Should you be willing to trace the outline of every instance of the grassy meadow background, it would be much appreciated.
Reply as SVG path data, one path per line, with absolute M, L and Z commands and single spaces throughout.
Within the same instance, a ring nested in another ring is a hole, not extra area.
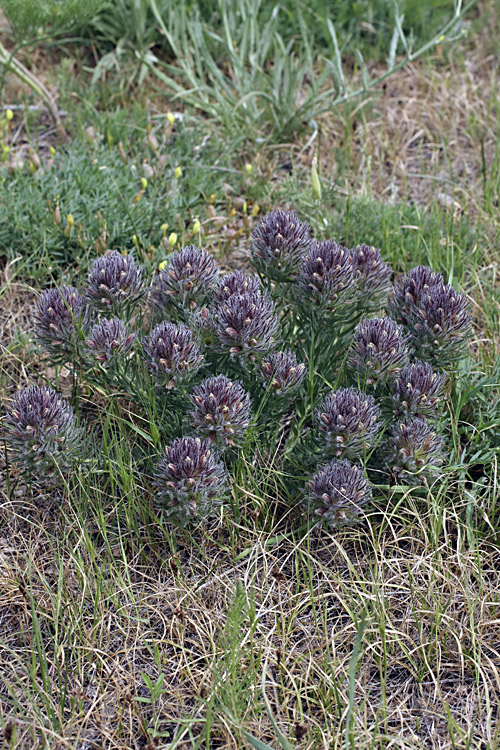
M 264 0 L 115 0 L 106 7 L 101 1 L 1 0 L 0 42 L 49 92 L 61 122 L 57 128 L 42 98 L 7 65 L 0 67 L 0 397 L 6 405 L 19 387 L 47 381 L 69 396 L 74 386 L 69 370 L 48 368 L 32 339 L 31 307 L 44 286 L 82 281 L 92 259 L 107 247 L 129 250 L 151 271 L 176 247 L 199 241 L 194 222 L 201 223 L 201 239 L 226 268 L 249 267 L 250 231 L 268 209 L 291 208 L 312 226 L 316 238 L 375 245 L 398 272 L 426 263 L 468 296 L 475 326 L 470 358 L 448 400 L 455 433 L 452 464 L 424 494 L 399 486 L 377 496 L 357 525 L 333 531 L 312 527 L 281 496 L 272 457 L 261 446 L 265 469 L 257 483 L 251 456 L 240 460 L 231 504 L 219 519 L 190 533 L 165 523 L 148 490 L 132 473 L 131 452 L 137 437 L 117 403 L 80 391 L 79 410 L 103 437 L 107 475 L 80 470 L 50 493 L 26 486 L 1 442 L 0 525 L 0 747 L 90 750 L 239 748 L 316 750 L 493 750 L 500 747 L 500 608 L 498 462 L 500 448 L 499 221 L 500 162 L 499 97 L 500 3 L 487 0 L 459 9 L 449 0 L 271 2 Z M 315 158 L 321 183 L 321 199 L 310 181 Z

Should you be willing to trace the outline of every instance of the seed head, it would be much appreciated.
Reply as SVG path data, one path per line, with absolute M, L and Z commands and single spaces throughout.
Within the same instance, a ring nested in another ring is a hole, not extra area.
M 299 389 L 306 374 L 306 367 L 304 363 L 298 363 L 295 353 L 288 351 L 281 351 L 267 355 L 261 365 L 261 370 L 265 378 L 266 386 L 270 383 L 273 390 L 277 396 L 289 396 Z
M 345 524 L 354 519 L 360 512 L 362 506 L 369 502 L 372 496 L 371 489 L 361 469 L 346 460 L 332 460 L 331 462 L 319 468 L 309 483 L 310 490 L 308 500 L 315 514 L 319 515 L 328 526 L 333 527 Z
M 212 254 L 205 249 L 190 245 L 172 253 L 165 267 L 156 275 L 150 295 L 150 304 L 162 315 L 168 314 L 174 306 L 189 309 L 201 304 L 207 297 L 218 275 L 218 265 Z
M 275 337 L 279 329 L 279 324 L 272 300 L 267 294 L 246 293 L 246 294 L 233 294 L 225 301 L 218 304 L 213 312 L 213 329 L 219 351 L 244 356 L 267 352 L 272 348 Z
M 148 370 L 153 376 L 159 385 L 164 385 L 169 389 L 192 378 L 201 366 L 203 358 L 197 343 L 194 339 L 193 332 L 182 324 L 176 325 L 170 322 L 164 321 L 153 328 L 151 334 L 143 339 L 142 343 L 145 363 Z
M 117 318 L 113 318 L 109 320 L 105 319 L 92 327 L 85 342 L 87 348 L 93 355 L 98 362 L 107 363 L 117 358 L 126 354 L 130 348 L 135 337 L 135 334 L 128 331 L 123 321 Z
M 398 417 L 403 419 L 419 417 L 432 417 L 436 412 L 440 402 L 445 380 L 445 375 L 436 373 L 429 364 L 418 361 L 403 368 L 391 385 L 392 397 L 394 408 L 394 412 Z
M 189 414 L 191 425 L 204 437 L 208 437 L 211 442 L 216 441 L 221 445 L 234 445 L 235 441 L 245 433 L 249 425 L 251 404 L 250 397 L 239 382 L 233 382 L 224 375 L 218 375 L 206 379 L 194 388 L 190 398 L 193 409 Z
M 278 281 L 290 279 L 296 275 L 304 258 L 309 251 L 313 241 L 310 234 L 310 227 L 306 224 L 301 222 L 295 212 L 278 210 L 267 213 L 260 224 L 256 227 L 252 234 L 252 256 L 255 267 L 269 278 Z
M 136 266 L 131 255 L 124 255 L 116 250 L 109 250 L 102 256 L 94 260 L 88 275 L 86 295 L 95 309 L 107 312 L 112 308 L 118 309 L 127 303 L 136 301 L 143 291 L 142 267 Z
M 367 385 L 380 386 L 398 374 L 408 361 L 408 337 L 403 328 L 388 317 L 363 320 L 357 327 L 349 352 L 348 359 L 349 365 L 366 381 Z
M 322 242 L 315 242 L 310 249 L 305 258 L 300 270 L 299 281 L 302 301 L 308 306 L 312 305 L 330 312 L 336 311 L 341 304 L 354 292 L 354 283 L 353 268 L 349 250 L 333 241 L 333 240 Z
M 53 361 L 62 363 L 67 361 L 75 351 L 79 340 L 78 328 L 84 328 L 88 323 L 89 315 L 85 299 L 80 294 L 73 286 L 66 286 L 59 289 L 53 288 L 43 291 L 39 296 L 34 314 L 34 328 L 36 337 L 46 352 L 50 354 Z
M 15 396 L 6 416 L 4 434 L 7 443 L 12 450 L 16 461 L 28 471 L 40 478 L 51 478 L 60 472 L 65 472 L 75 464 L 82 447 L 81 433 L 77 425 L 72 407 L 55 391 L 45 387 L 31 386 L 18 392 Z
M 362 244 L 351 250 L 351 259 L 353 270 L 354 284 L 356 288 L 356 295 L 358 300 L 366 310 L 375 312 L 384 306 L 388 297 L 391 286 L 390 279 L 392 272 L 391 267 L 382 260 L 380 249 Z
M 191 522 L 202 521 L 213 515 L 222 503 L 228 482 L 227 475 L 223 465 L 216 454 L 212 452 L 210 441 L 197 438 L 186 437 L 175 439 L 166 449 L 164 457 L 159 462 L 155 476 L 156 498 L 169 518 L 183 526 Z
M 334 455 L 339 458 L 360 458 L 370 447 L 380 432 L 381 426 L 379 422 L 380 410 L 373 397 L 353 388 L 342 388 L 330 393 L 319 407 L 316 413 L 316 420 L 320 430 L 325 434 L 326 439 L 325 452 L 330 455 Z
M 423 419 L 417 418 L 406 423 L 402 422 L 395 426 L 389 444 L 389 458 L 388 463 L 393 473 L 411 484 L 419 484 L 419 478 L 432 476 L 442 462 L 441 451 L 443 440 Z

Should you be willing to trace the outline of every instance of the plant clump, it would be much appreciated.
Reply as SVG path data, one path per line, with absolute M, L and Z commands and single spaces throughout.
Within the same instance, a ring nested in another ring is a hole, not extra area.
M 380 409 L 373 396 L 364 393 L 354 388 L 341 388 L 328 394 L 326 398 L 320 405 L 316 413 L 316 419 L 320 430 L 324 435 L 323 451 L 338 458 L 355 458 L 362 457 L 371 447 L 373 442 L 380 434 Z
M 403 328 L 388 317 L 364 320 L 357 326 L 348 356 L 348 362 L 360 379 L 370 386 L 377 387 L 384 384 L 399 373 L 402 368 L 409 361 L 408 342 L 408 337 Z
M 251 401 L 249 395 L 239 382 L 233 382 L 224 375 L 218 375 L 206 379 L 193 389 L 190 399 L 193 409 L 188 415 L 191 426 L 203 437 L 208 437 L 210 441 L 216 441 L 223 444 L 234 445 L 235 440 L 242 437 L 249 426 Z
M 192 378 L 199 369 L 204 358 L 191 330 L 182 324 L 177 325 L 168 321 L 164 321 L 153 328 L 151 334 L 143 339 L 142 344 L 145 366 L 153 376 L 156 383 L 169 389 Z
M 309 489 L 308 504 L 314 513 L 319 516 L 327 526 L 335 527 L 351 521 L 360 514 L 361 510 L 372 498 L 372 490 L 361 469 L 347 460 L 333 460 L 329 463 L 320 467 L 309 482 Z
M 84 298 L 74 286 L 66 286 L 59 288 L 51 288 L 44 291 L 40 294 L 34 314 L 34 330 L 38 341 L 54 363 L 63 363 L 76 356 L 75 352 L 80 340 L 79 332 L 84 328 L 89 319 L 87 304 Z
M 296 213 L 292 211 L 277 210 L 268 213 L 253 232 L 252 237 L 252 255 L 255 266 L 267 278 L 277 281 L 285 281 L 295 277 L 298 273 L 302 262 L 313 244 L 313 240 L 310 233 L 310 228 L 307 224 L 300 221 Z
M 143 271 L 141 267 L 136 265 L 132 256 L 128 254 L 123 254 L 115 250 L 109 250 L 103 256 L 98 258 L 93 262 L 88 275 L 86 295 L 91 305 L 97 310 L 105 312 L 111 310 L 117 311 L 128 302 L 134 302 L 143 292 L 144 285 L 142 278 Z
M 175 309 L 180 310 L 194 308 L 205 300 L 218 275 L 218 266 L 212 254 L 206 250 L 191 245 L 172 253 L 166 264 L 155 277 L 150 294 L 150 304 L 160 315 L 171 314 Z

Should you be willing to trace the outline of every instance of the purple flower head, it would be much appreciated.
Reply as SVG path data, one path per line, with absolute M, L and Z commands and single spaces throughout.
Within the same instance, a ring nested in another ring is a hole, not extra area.
M 191 245 L 174 252 L 169 258 L 166 266 L 156 275 L 150 295 L 150 304 L 161 314 L 169 313 L 174 305 L 188 309 L 200 304 L 206 299 L 218 275 L 218 265 L 212 254 L 204 249 Z
M 434 415 L 438 408 L 443 390 L 446 375 L 436 373 L 428 363 L 416 362 L 403 368 L 392 384 L 391 388 L 395 414 L 399 417 L 404 419 L 408 417 L 424 417 Z
M 298 390 L 306 374 L 306 366 L 302 363 L 298 363 L 295 353 L 289 351 L 273 352 L 266 356 L 261 365 L 261 370 L 265 379 L 266 385 L 270 384 L 273 390 L 277 396 L 289 395 Z
M 441 286 L 445 283 L 441 274 L 433 271 L 428 266 L 419 266 L 410 270 L 408 274 L 400 277 L 395 281 L 393 296 L 390 303 L 389 308 L 390 315 L 398 322 L 406 326 L 410 325 L 414 315 L 414 310 L 418 308 L 424 295 L 428 294 L 430 289 L 437 286 Z
M 441 452 L 443 440 L 423 419 L 418 418 L 406 423 L 400 423 L 394 427 L 390 443 L 388 464 L 395 475 L 401 477 L 411 484 L 418 483 L 418 477 L 430 477 L 437 469 L 442 462 Z
M 59 289 L 53 288 L 43 291 L 38 298 L 37 305 L 34 315 L 34 326 L 36 338 L 55 361 L 67 361 L 71 354 L 76 349 L 79 339 L 78 329 L 86 326 L 88 322 L 88 311 L 86 302 L 77 289 L 71 286 L 66 286 Z
M 143 339 L 142 343 L 145 363 L 148 370 L 153 376 L 158 384 L 171 388 L 178 384 L 186 381 L 195 375 L 202 363 L 203 357 L 194 338 L 193 332 L 182 324 L 177 325 L 164 321 L 153 328 L 151 334 Z
M 290 279 L 296 275 L 304 258 L 309 251 L 313 241 L 310 234 L 310 227 L 306 224 L 301 222 L 295 212 L 278 210 L 267 213 L 260 224 L 256 227 L 252 234 L 252 256 L 255 267 L 269 278 L 277 281 Z
M 108 311 L 113 308 L 120 308 L 126 303 L 136 301 L 143 292 L 142 267 L 136 266 L 131 255 L 121 253 L 116 250 L 109 250 L 102 256 L 94 260 L 88 275 L 86 294 L 91 303 L 97 310 Z
M 191 425 L 204 437 L 208 437 L 210 441 L 216 441 L 222 445 L 233 445 L 236 439 L 242 436 L 248 428 L 250 419 L 250 397 L 239 382 L 233 382 L 224 375 L 218 375 L 206 379 L 194 388 L 190 398 L 193 409 L 189 414 Z
M 328 526 L 333 527 L 347 523 L 359 515 L 361 507 L 370 501 L 372 497 L 371 489 L 361 469 L 346 460 L 333 460 L 326 465 L 319 468 L 309 483 L 309 494 L 308 501 L 315 513 L 320 516 Z
M 268 352 L 272 348 L 275 337 L 279 329 L 279 324 L 272 300 L 267 294 L 233 294 L 225 301 L 216 306 L 213 315 L 213 328 L 219 351 L 232 354 L 249 355 Z
M 68 469 L 74 465 L 82 446 L 81 436 L 72 407 L 58 394 L 53 390 L 45 387 L 32 386 L 19 391 L 15 396 L 6 417 L 4 435 L 7 443 L 13 450 L 16 461 L 29 471 L 41 478 L 50 477 Z
M 356 296 L 365 309 L 376 311 L 385 305 L 391 286 L 390 279 L 392 272 L 391 267 L 382 260 L 380 249 L 362 244 L 351 250 L 351 260 L 353 268 L 354 283 L 356 288 Z
M 308 305 L 313 305 L 332 312 L 354 292 L 354 285 L 353 268 L 349 250 L 333 241 L 333 240 L 322 242 L 315 242 L 310 249 L 302 265 L 299 278 L 302 300 Z
M 223 465 L 216 454 L 212 452 L 210 441 L 197 438 L 187 437 L 175 439 L 166 449 L 165 454 L 158 464 L 155 477 L 156 497 L 168 516 L 181 525 L 185 525 L 191 522 L 202 521 L 213 515 L 221 504 L 228 484 L 227 475 Z
M 363 320 L 357 327 L 348 357 L 348 363 L 362 378 L 366 379 L 367 385 L 378 386 L 395 377 L 408 362 L 408 337 L 405 333 L 403 328 L 388 317 Z
M 242 273 L 238 269 L 219 278 L 215 287 L 215 297 L 218 302 L 225 302 L 231 295 L 236 294 L 242 295 L 249 294 L 257 294 L 262 293 L 262 287 L 258 276 Z
M 417 267 L 396 282 L 390 308 L 397 320 L 407 327 L 415 355 L 441 369 L 452 367 L 463 354 L 471 333 L 471 319 L 466 298 L 455 291 L 450 285 L 444 284 L 442 276 L 426 267 Z
M 380 410 L 373 397 L 353 388 L 342 388 L 330 393 L 319 407 L 316 413 L 316 419 L 320 429 L 326 436 L 326 452 L 339 458 L 354 458 L 361 457 L 369 449 L 380 432 L 381 426 L 379 422 Z
M 129 350 L 136 335 L 128 331 L 123 321 L 117 318 L 113 318 L 109 320 L 105 319 L 92 327 L 85 342 L 87 349 L 91 351 L 94 357 L 98 362 L 105 363 L 109 362 L 117 357 L 125 355 Z

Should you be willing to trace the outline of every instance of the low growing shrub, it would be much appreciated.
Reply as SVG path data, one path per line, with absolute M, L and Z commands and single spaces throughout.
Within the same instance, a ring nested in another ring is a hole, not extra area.
M 375 484 L 425 485 L 447 468 L 451 429 L 446 402 L 446 388 L 457 380 L 455 365 L 465 354 L 471 326 L 466 300 L 430 268 L 418 267 L 391 283 L 392 272 L 378 249 L 361 245 L 350 250 L 331 240 L 319 243 L 293 212 L 270 212 L 253 234 L 252 258 L 258 273 L 221 273 L 212 254 L 193 245 L 172 253 L 150 280 L 131 256 L 112 249 L 94 261 L 83 290 L 66 287 L 49 289 L 41 294 L 34 315 L 34 332 L 50 363 L 71 367 L 81 390 L 133 407 L 123 412 L 140 418 L 140 431 L 148 450 L 137 451 L 130 464 L 148 479 L 169 520 L 184 524 L 201 521 L 218 512 L 230 494 L 231 480 L 245 464 L 258 477 L 268 456 L 286 493 L 331 527 L 353 519 L 377 492 Z M 32 388 L 17 394 L 7 416 L 5 438 L 14 459 L 24 466 L 49 459 L 63 471 L 73 464 L 75 442 L 71 408 L 53 392 Z M 36 393 L 51 401 L 56 419 L 49 418 L 43 403 L 32 425 L 27 416 Z M 40 422 L 41 440 L 33 439 Z

